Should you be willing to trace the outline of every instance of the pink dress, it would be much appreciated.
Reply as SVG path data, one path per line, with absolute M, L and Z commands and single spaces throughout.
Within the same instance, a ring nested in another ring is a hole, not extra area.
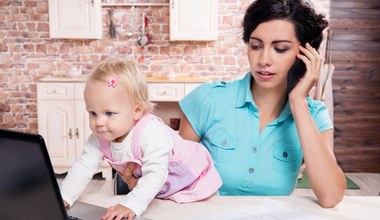
M 222 184 L 221 178 L 214 166 L 211 156 L 205 147 L 199 143 L 191 141 L 185 140 L 174 130 L 167 126 L 171 133 L 173 140 L 173 146 L 171 158 L 169 160 L 169 174 L 167 179 L 161 190 L 156 196 L 156 198 L 167 199 L 182 203 L 198 201 L 209 197 L 215 193 L 219 189 Z M 142 165 L 141 150 L 139 146 L 139 140 L 140 134 L 145 125 L 152 120 L 159 120 L 163 123 L 161 119 L 151 114 L 146 114 L 136 124 L 133 133 L 131 145 L 133 154 L 133 158 L 126 158 L 122 161 L 113 161 L 109 145 L 109 142 L 103 139 L 99 139 L 101 148 L 105 160 L 109 162 L 111 166 L 119 172 L 123 172 L 128 163 L 133 162 L 140 165 L 140 169 L 134 172 L 134 176 L 141 177 L 141 167 Z

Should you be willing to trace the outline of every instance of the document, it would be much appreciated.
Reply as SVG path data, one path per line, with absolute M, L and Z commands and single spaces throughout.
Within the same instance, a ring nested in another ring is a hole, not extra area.
M 266 198 L 262 204 L 256 205 L 252 208 L 238 209 L 232 211 L 228 211 L 215 213 L 211 213 L 206 215 L 194 217 L 194 216 L 190 219 L 215 220 L 251 220 L 255 219 L 262 220 L 315 220 L 328 220 L 325 218 L 321 217 L 308 213 L 300 208 L 293 208 L 289 207 L 278 201 Z

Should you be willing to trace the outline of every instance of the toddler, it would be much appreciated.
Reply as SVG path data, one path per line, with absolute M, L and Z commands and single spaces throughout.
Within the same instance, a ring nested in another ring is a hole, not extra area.
M 126 166 L 130 163 L 138 164 L 133 176 L 139 177 L 137 184 L 117 205 L 109 208 L 103 218 L 108 220 L 125 218 L 132 219 L 136 215 L 141 215 L 154 198 L 168 199 L 181 203 L 192 202 L 205 199 L 214 194 L 222 184 L 220 177 L 215 168 L 212 159 L 204 146 L 196 142 L 184 140 L 158 117 L 150 114 L 153 108 L 148 99 L 147 85 L 144 77 L 133 62 L 113 58 L 99 63 L 87 81 L 84 93 L 86 108 L 89 113 L 90 127 L 93 133 L 89 138 L 82 153 L 72 166 L 62 184 L 61 190 L 64 202 L 66 206 L 73 204 L 90 181 L 98 168 L 99 163 L 105 160 L 119 173 L 123 173 Z

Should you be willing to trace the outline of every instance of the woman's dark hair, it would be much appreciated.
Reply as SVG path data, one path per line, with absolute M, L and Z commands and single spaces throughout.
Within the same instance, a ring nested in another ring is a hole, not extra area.
M 251 33 L 262 23 L 275 19 L 287 20 L 295 25 L 295 32 L 298 39 L 303 47 L 307 42 L 314 48 L 318 49 L 321 43 L 323 37 L 322 32 L 329 24 L 323 15 L 317 14 L 308 1 L 304 0 L 256 0 L 250 5 L 246 11 L 243 22 L 243 41 L 248 44 Z

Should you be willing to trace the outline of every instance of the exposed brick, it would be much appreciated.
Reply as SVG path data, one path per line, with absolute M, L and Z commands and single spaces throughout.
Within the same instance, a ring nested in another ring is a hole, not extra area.
M 8 51 L 8 47 L 6 45 L 0 44 L 0 52 L 7 52 Z
M 0 2 L 0 7 L 8 6 L 12 3 L 11 2 L 10 0 L 3 0 L 1 1 Z
M 33 1 L 24 1 L 25 8 L 26 7 L 33 7 L 37 6 L 37 2 Z
M 0 103 L 0 112 L 10 112 L 11 109 L 10 106 L 2 103 Z
M 0 127 L 16 128 L 22 130 L 37 131 L 36 86 L 36 79 L 45 76 L 67 76 L 67 72 L 71 66 L 81 65 L 83 74 L 88 74 L 98 62 L 112 56 L 119 56 L 139 62 L 140 68 L 144 73 L 154 75 L 164 75 L 171 71 L 176 73 L 197 76 L 214 76 L 221 78 L 235 75 L 239 76 L 249 70 L 246 45 L 241 41 L 241 24 L 243 16 L 243 12 L 252 0 L 219 0 L 218 25 L 218 40 L 205 42 L 199 41 L 169 41 L 170 20 L 169 13 L 169 7 L 135 7 L 135 17 L 131 13 L 131 7 L 114 7 L 114 20 L 118 33 L 117 38 L 111 39 L 108 35 L 108 23 L 107 8 L 103 8 L 103 40 L 50 39 L 49 34 L 48 0 L 0 0 L 0 99 L 8 101 L 2 108 L 15 106 L 15 110 L 20 112 L 0 112 Z M 151 34 L 153 42 L 144 48 L 137 44 L 137 39 L 141 34 L 141 15 L 144 11 L 150 20 L 149 25 L 146 31 Z M 315 8 L 327 13 L 330 0 L 314 0 Z M 131 32 L 135 34 L 131 37 L 126 35 Z M 144 0 L 136 0 L 135 2 L 147 2 Z
M 48 32 L 49 30 L 49 24 L 47 23 L 38 23 L 37 28 L 38 31 L 43 32 Z
M 31 44 L 27 44 L 23 46 L 26 53 L 27 52 L 34 53 L 35 51 L 35 45 Z

